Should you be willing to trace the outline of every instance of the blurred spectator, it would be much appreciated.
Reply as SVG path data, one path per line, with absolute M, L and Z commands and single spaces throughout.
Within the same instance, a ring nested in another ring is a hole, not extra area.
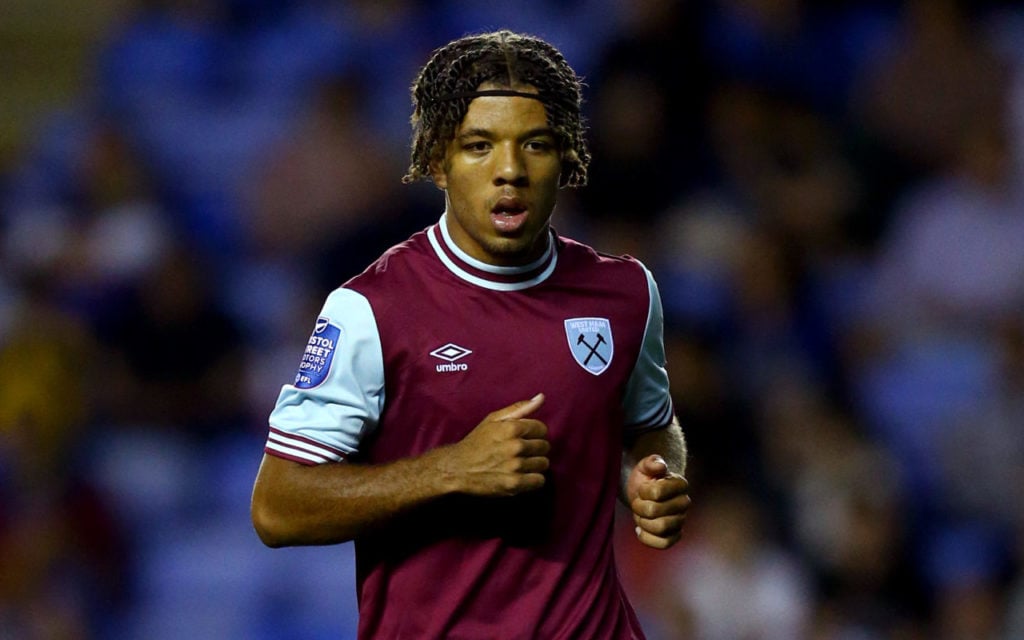
M 95 350 L 87 328 L 53 306 L 45 280 L 32 280 L 15 320 L 0 340 L 0 551 L 0 625 L 6 638 L 101 638 L 113 615 L 130 601 L 128 543 L 110 502 L 85 473 L 94 409 L 90 397 L 95 383 Z
M 929 540 L 928 559 L 929 583 L 933 590 L 934 610 L 930 619 L 929 636 L 942 640 L 996 639 L 1006 616 L 1006 595 L 1001 567 L 1003 559 L 999 543 L 988 525 L 968 525 L 945 528 Z
M 937 434 L 940 455 L 941 491 L 945 497 L 943 511 L 947 514 L 959 518 L 992 522 L 996 527 L 1008 530 L 1023 525 L 1020 505 L 1024 505 L 1024 430 L 1020 429 L 1024 421 L 1024 322 L 1009 318 L 1006 324 L 995 329 L 997 378 L 993 382 L 991 391 L 982 398 L 975 410 L 965 415 L 951 416 L 950 423 Z M 971 474 L 964 474 L 963 469 L 972 469 Z
M 713 486 L 740 476 L 753 480 L 763 478 L 763 441 L 752 418 L 750 403 L 730 384 L 731 378 L 718 353 L 721 348 L 714 338 L 697 331 L 689 331 L 670 326 L 665 333 L 669 375 L 672 381 L 675 406 L 680 422 L 688 426 L 688 445 L 691 451 L 687 477 L 695 485 Z
M 393 191 L 405 169 L 377 143 L 364 100 L 364 81 L 352 76 L 344 76 L 322 83 L 309 109 L 297 122 L 295 130 L 268 153 L 243 193 L 249 213 L 248 235 L 256 252 L 308 258 L 317 256 L 336 238 L 363 224 L 363 218 Z
M 995 637 L 1003 612 L 1005 574 L 1012 570 L 1014 521 L 1002 505 L 1018 502 L 1020 445 L 1019 426 L 1016 336 L 1024 320 L 1024 263 L 1019 248 L 1024 239 L 1024 200 L 1015 161 L 1019 142 L 1013 137 L 1006 69 L 956 3 L 908 3 L 906 7 L 917 35 L 892 68 L 901 88 L 927 91 L 933 100 L 910 96 L 883 104 L 902 105 L 888 112 L 890 131 L 905 157 L 926 173 L 901 192 L 882 240 L 871 288 L 857 319 L 856 348 L 847 364 L 858 408 L 874 435 L 898 457 L 908 473 L 917 568 L 934 606 L 931 625 L 937 638 Z M 935 91 L 951 77 L 956 85 L 953 93 Z M 973 469 L 968 482 L 963 469 Z
M 957 162 L 945 173 L 908 192 L 893 214 L 895 223 L 885 239 L 879 270 L 879 296 L 884 300 L 901 300 L 901 305 L 889 308 L 885 322 L 906 327 L 925 319 L 929 324 L 949 327 L 958 324 L 977 330 L 992 326 L 992 321 L 1018 311 L 1024 298 L 1024 256 L 1016 249 L 1024 236 L 1024 217 L 1020 187 L 1012 173 L 1004 111 L 977 119 L 961 138 Z
M 856 637 L 857 632 L 873 637 L 891 637 L 926 618 L 926 595 L 920 588 L 913 560 L 911 534 L 903 517 L 907 509 L 902 470 L 897 459 L 863 436 L 858 426 L 809 381 L 793 376 L 776 379 L 760 406 L 767 480 L 785 509 L 784 534 L 813 571 L 818 602 L 814 632 L 822 637 Z
M 245 424 L 247 413 L 242 402 L 245 362 L 242 356 L 242 335 L 237 325 L 219 306 L 204 272 L 205 263 L 181 249 L 168 254 L 134 289 L 132 295 L 115 316 L 104 319 L 100 334 L 107 360 L 107 373 L 112 379 L 109 401 L 110 420 L 115 423 L 180 429 L 198 436 L 213 436 L 236 429 Z
M 120 122 L 140 146 L 156 175 L 167 186 L 167 196 L 181 215 L 180 222 L 196 245 L 213 255 L 228 255 L 236 249 L 244 235 L 245 220 L 238 201 L 240 184 L 253 165 L 286 130 L 290 120 L 303 103 L 308 87 L 319 77 L 335 68 L 350 50 L 351 38 L 333 16 L 309 3 L 165 0 L 144 4 L 128 15 L 119 29 L 109 34 L 97 58 L 98 102 Z
M 858 120 L 882 150 L 877 159 L 909 181 L 950 166 L 960 153 L 966 129 L 975 123 L 990 119 L 1001 98 L 1000 93 L 1006 79 L 1004 65 L 982 37 L 972 12 L 977 6 L 958 0 L 902 0 L 899 29 L 893 32 L 886 52 L 874 59 L 858 80 L 853 98 Z M 893 158 L 887 161 L 884 154 L 892 154 Z
M 441 0 L 437 2 L 419 3 L 430 18 L 441 26 L 444 32 L 454 37 L 501 27 L 538 36 L 555 45 L 569 61 L 580 76 L 587 81 L 594 76 L 595 68 L 608 40 L 629 29 L 626 24 L 639 7 L 642 12 L 645 6 L 687 4 L 683 2 L 662 3 L 639 0 L 627 2 L 620 0 L 559 0 L 512 4 L 481 3 L 474 0 Z M 432 41 L 443 42 L 446 38 L 439 34 Z
M 1015 555 L 1017 570 L 1015 576 L 1011 578 L 1007 593 L 1007 614 L 1003 626 L 1001 640 L 1008 640 L 1024 636 L 1024 573 L 1020 570 L 1024 562 L 1024 522 L 1024 518 L 1019 515 L 1016 537 L 1016 551 Z
M 984 117 L 962 131 L 958 159 L 952 169 L 907 192 L 894 212 L 893 224 L 883 240 L 872 289 L 859 323 L 870 338 L 856 354 L 857 361 L 849 363 L 863 411 L 893 448 L 911 464 L 919 488 L 935 482 L 941 457 L 936 445 L 945 440 L 938 429 L 948 428 L 953 420 L 977 421 L 980 401 L 998 395 L 999 327 L 1021 322 L 1024 294 L 1024 255 L 1018 250 L 1024 240 L 1024 202 L 1012 171 L 1007 141 L 1005 111 L 997 117 Z
M 861 67 L 875 56 L 891 25 L 885 2 L 840 2 L 818 3 L 801 0 L 715 0 L 710 2 L 706 20 L 701 29 L 705 40 L 710 69 L 728 82 L 754 85 L 771 94 L 785 96 L 797 103 L 806 104 L 825 117 L 835 118 L 844 115 L 849 94 Z
M 799 561 L 773 541 L 761 507 L 745 489 L 722 485 L 705 493 L 699 518 L 694 519 L 689 535 L 695 540 L 668 561 L 669 566 L 662 571 L 661 607 L 665 628 L 652 633 L 655 638 L 698 638 L 702 640 L 732 640 L 739 638 L 754 640 L 787 640 L 806 637 L 813 608 L 813 589 L 808 575 Z
M 145 163 L 125 131 L 112 121 L 84 110 L 64 123 L 73 128 L 65 143 L 71 142 L 61 157 L 41 158 L 12 180 L 11 194 L 4 204 L 5 233 L 0 238 L 0 259 L 13 278 L 41 278 L 47 282 L 54 303 L 91 324 L 118 304 L 120 298 L 164 251 L 174 226 Z
M 623 23 L 597 57 L 590 84 L 587 114 L 592 123 L 590 142 L 593 157 L 589 171 L 588 186 L 578 194 L 583 217 L 598 235 L 599 246 L 613 250 L 630 227 L 647 226 L 703 176 L 701 161 L 707 149 L 700 123 L 709 86 L 701 51 L 700 14 L 698 5 L 688 2 L 645 1 L 624 3 Z
M 411 114 L 410 88 L 421 59 L 444 40 L 443 33 L 450 29 L 445 19 L 451 15 L 445 12 L 442 0 L 348 0 L 344 2 L 323 2 L 313 0 L 312 7 L 325 7 L 332 20 L 351 42 L 351 46 L 336 56 L 332 76 L 349 72 L 370 80 L 362 85 L 361 108 L 369 127 L 377 136 L 375 147 L 408 160 L 408 121 Z M 517 6 L 518 11 L 525 11 L 527 7 Z M 498 10 L 492 5 L 487 5 L 488 10 Z

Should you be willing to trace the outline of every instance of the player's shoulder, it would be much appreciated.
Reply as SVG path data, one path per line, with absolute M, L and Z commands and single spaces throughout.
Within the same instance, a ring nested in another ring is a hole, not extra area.
M 613 254 L 599 250 L 583 242 L 559 235 L 559 278 L 563 284 L 584 288 L 598 293 L 608 301 L 621 300 L 640 308 L 648 306 L 657 294 L 651 271 L 639 258 L 626 254 Z
M 637 274 L 646 274 L 646 267 L 640 260 L 633 256 L 626 254 L 613 254 L 599 250 L 579 240 L 559 235 L 557 239 L 559 246 L 559 261 L 575 268 L 594 269 L 607 273 L 619 272 Z

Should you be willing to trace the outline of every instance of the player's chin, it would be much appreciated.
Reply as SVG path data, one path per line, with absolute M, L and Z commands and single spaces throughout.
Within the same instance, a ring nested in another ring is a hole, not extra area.
M 499 256 L 506 259 L 515 259 L 522 258 L 529 255 L 532 245 L 528 238 L 519 233 L 512 235 L 505 235 L 494 238 L 490 245 L 489 250 L 492 255 Z

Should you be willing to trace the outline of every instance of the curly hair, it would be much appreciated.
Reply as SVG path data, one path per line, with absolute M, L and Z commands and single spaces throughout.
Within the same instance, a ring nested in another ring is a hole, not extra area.
M 584 120 L 581 112 L 582 82 L 557 49 L 539 38 L 506 30 L 494 32 L 463 37 L 435 50 L 414 81 L 412 88 L 413 113 L 411 119 L 413 136 L 410 167 L 402 182 L 410 183 L 430 177 L 429 163 L 443 154 L 444 146 L 453 138 L 473 99 L 472 93 L 485 83 L 510 89 L 526 84 L 534 87 L 546 108 L 548 121 L 558 142 L 562 158 L 561 187 L 585 186 L 590 155 L 584 137 Z

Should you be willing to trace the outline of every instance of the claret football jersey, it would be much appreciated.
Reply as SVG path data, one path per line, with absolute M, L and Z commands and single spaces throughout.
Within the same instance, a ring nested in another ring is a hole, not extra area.
M 499 268 L 477 261 L 460 250 L 449 237 L 443 219 L 386 252 L 372 265 L 329 295 L 314 326 L 293 381 L 283 387 L 271 416 L 266 453 L 305 464 L 381 463 L 412 456 L 461 440 L 491 412 L 543 391 L 546 402 L 531 416 L 547 424 L 551 463 L 544 488 L 511 498 L 446 497 L 392 521 L 385 529 L 355 541 L 361 638 L 535 639 L 644 637 L 615 570 L 612 537 L 624 438 L 642 431 L 667 427 L 673 415 L 664 355 L 661 302 L 651 273 L 634 258 L 609 256 L 551 232 L 545 254 L 531 265 Z

